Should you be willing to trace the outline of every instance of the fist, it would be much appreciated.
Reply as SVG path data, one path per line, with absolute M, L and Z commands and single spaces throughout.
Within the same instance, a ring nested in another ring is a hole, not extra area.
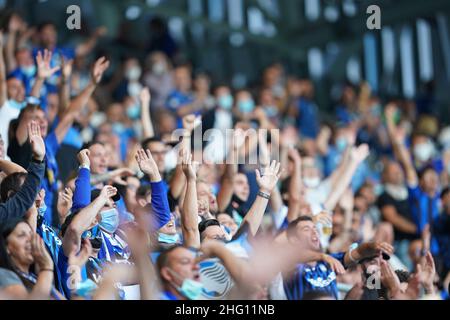
M 79 164 L 85 166 L 90 166 L 90 160 L 89 158 L 90 152 L 88 149 L 84 149 L 80 151 L 77 156 Z

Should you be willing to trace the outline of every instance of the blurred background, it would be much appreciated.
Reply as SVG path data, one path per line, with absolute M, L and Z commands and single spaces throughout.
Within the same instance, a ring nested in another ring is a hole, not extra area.
M 449 80 L 450 76 L 450 47 L 449 26 L 450 0 L 386 0 L 382 1 L 348 0 L 97 0 L 0 0 L 3 26 L 10 11 L 16 11 L 30 24 L 35 25 L 50 20 L 58 26 L 59 43 L 70 44 L 90 34 L 99 26 L 107 26 L 108 35 L 101 39 L 98 48 L 116 59 L 130 54 L 144 60 L 150 51 L 162 50 L 176 62 L 191 61 L 196 71 L 207 71 L 211 76 L 213 83 L 228 82 L 236 89 L 256 85 L 264 67 L 279 61 L 292 75 L 311 78 L 315 85 L 315 97 L 321 113 L 332 112 L 345 83 L 357 84 L 364 79 L 368 81 L 374 93 L 383 98 L 405 98 L 428 104 L 433 113 L 442 120 L 449 121 L 448 107 L 450 100 Z M 68 30 L 65 25 L 67 17 L 66 8 L 73 4 L 80 5 L 82 24 L 81 30 Z M 373 4 L 380 6 L 382 30 L 367 30 L 367 7 Z

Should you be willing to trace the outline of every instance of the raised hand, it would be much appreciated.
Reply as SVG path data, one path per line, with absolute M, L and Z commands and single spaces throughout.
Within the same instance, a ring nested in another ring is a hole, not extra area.
M 289 147 L 288 152 L 288 157 L 291 161 L 292 160 L 296 167 L 301 167 L 301 157 L 297 149 L 293 147 Z
M 60 69 L 60 66 L 54 67 L 52 68 L 51 66 L 52 52 L 46 49 L 45 49 L 42 55 L 42 51 L 39 51 L 36 57 L 37 66 L 38 70 L 37 73 L 37 77 L 40 79 L 46 79 L 51 76 L 55 73 Z
M 257 183 L 260 189 L 260 191 L 270 194 L 277 183 L 281 175 L 280 168 L 281 164 L 277 161 L 273 160 L 270 166 L 269 166 L 265 168 L 262 177 L 259 170 L 257 169 L 255 170 Z
M 46 150 L 44 141 L 42 138 L 39 125 L 35 121 L 31 121 L 28 125 L 27 127 L 29 142 L 30 142 L 33 155 L 34 158 L 39 161 L 43 161 L 44 159 Z
M 360 245 L 357 250 L 363 258 L 368 257 L 376 256 L 383 252 L 388 254 L 392 254 L 394 250 L 394 248 L 389 244 L 385 242 L 367 242 Z
M 53 261 L 47 250 L 43 241 L 41 237 L 36 233 L 35 232 L 32 236 L 31 245 L 31 253 L 34 259 L 35 264 L 37 265 L 40 271 L 45 269 L 48 270 L 53 270 L 53 265 L 54 267 Z
M 100 26 L 102 27 L 98 27 L 94 32 L 94 36 L 97 37 L 102 37 L 106 35 L 108 30 L 107 29 L 105 26 Z
M 394 125 L 395 115 L 397 111 L 397 107 L 393 102 L 387 104 L 384 111 L 387 122 Z
M 159 178 L 160 180 L 160 173 L 159 173 L 157 165 L 152 156 L 150 151 L 147 149 L 145 152 L 143 149 L 139 149 L 136 154 L 135 158 L 141 171 L 145 174 L 149 176 L 151 180 L 152 180 Z
M 397 295 L 397 294 L 400 290 L 400 281 L 398 277 L 387 261 L 381 260 L 380 267 L 381 282 L 389 291 L 390 298 L 391 298 Z
M 60 215 L 64 217 L 68 214 L 73 203 L 73 193 L 71 189 L 69 188 L 65 188 L 64 191 L 59 192 L 58 195 L 57 205 L 57 209 Z
M 102 78 L 103 74 L 106 70 L 109 67 L 110 63 L 105 57 L 102 57 L 97 60 L 92 68 L 91 73 L 92 80 L 95 85 L 99 84 Z
M 190 115 L 187 115 L 182 118 L 182 122 L 183 128 L 189 132 L 191 134 L 197 125 L 198 121 L 200 121 L 201 117 L 193 114 L 188 114 Z
M 116 188 L 109 185 L 107 185 L 102 188 L 102 189 L 99 196 L 100 197 L 104 200 L 106 201 L 117 194 L 117 190 Z
M 192 154 L 183 148 L 181 149 L 180 150 L 180 156 L 182 168 L 182 170 L 185 175 L 187 180 L 196 180 L 196 177 L 197 179 L 195 167 L 192 160 Z
M 353 147 L 350 153 L 351 159 L 357 162 L 358 163 L 362 163 L 368 156 L 370 152 L 367 144 L 361 144 L 361 145 L 357 147 Z
M 270 165 L 270 160 L 269 149 L 267 143 L 267 137 L 265 134 L 264 135 L 262 130 L 261 129 L 258 133 L 258 141 L 260 149 L 259 159 L 261 167 L 266 167 Z
M 90 166 L 90 158 L 89 160 L 90 151 L 87 149 L 83 149 L 77 154 L 77 158 L 80 165 L 81 166 L 91 167 Z
M 89 239 L 83 239 L 81 244 L 81 248 L 77 255 L 77 251 L 75 246 L 71 252 L 70 252 L 68 261 L 70 266 L 77 266 L 81 268 L 85 265 L 92 253 L 93 252 L 91 243 Z
M 124 179 L 123 177 L 127 177 L 135 175 L 134 174 L 132 170 L 128 168 L 119 168 L 110 172 L 111 178 L 112 176 L 112 181 L 116 184 L 124 186 L 127 186 L 128 184 Z
M 434 293 L 434 281 L 436 273 L 436 270 L 434 260 L 429 250 L 426 255 L 422 260 L 421 264 L 417 264 L 417 273 L 419 276 L 420 283 L 422 284 L 425 289 L 427 293 L 431 294 Z
M 67 60 L 63 55 L 61 62 L 62 75 L 64 79 L 69 79 L 72 73 L 73 63 L 73 59 Z

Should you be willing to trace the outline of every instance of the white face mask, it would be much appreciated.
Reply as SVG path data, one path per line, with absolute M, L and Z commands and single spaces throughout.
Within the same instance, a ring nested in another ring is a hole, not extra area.
M 425 142 L 427 143 L 422 143 L 415 146 L 413 151 L 414 153 L 415 158 L 416 158 L 420 161 L 424 162 L 429 160 L 434 154 L 434 145 L 430 142 Z
M 166 172 L 168 172 L 175 168 L 177 164 L 177 154 L 175 150 L 176 149 L 172 149 L 166 153 L 164 160 L 165 168 Z
M 321 181 L 319 177 L 310 178 L 306 177 L 302 179 L 304 184 L 307 188 L 317 188 L 319 186 Z
M 387 183 L 386 185 L 385 183 L 384 189 L 390 196 L 396 200 L 401 201 L 406 200 L 408 197 L 408 192 L 407 188 L 403 185 L 396 185 Z
M 134 66 L 129 68 L 128 68 L 125 73 L 125 77 L 130 81 L 135 81 L 139 80 L 139 79 L 141 75 L 141 68 L 138 66 Z
M 154 74 L 159 76 L 160 75 L 164 74 L 166 71 L 166 66 L 164 62 L 156 62 L 152 67 L 152 71 Z

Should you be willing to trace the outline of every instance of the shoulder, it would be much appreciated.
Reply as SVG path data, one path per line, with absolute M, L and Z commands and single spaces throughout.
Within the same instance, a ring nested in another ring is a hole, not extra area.
M 14 272 L 10 270 L 2 268 L 0 268 L 0 288 L 7 287 L 13 285 L 23 285 L 23 283 L 20 279 L 18 275 Z

